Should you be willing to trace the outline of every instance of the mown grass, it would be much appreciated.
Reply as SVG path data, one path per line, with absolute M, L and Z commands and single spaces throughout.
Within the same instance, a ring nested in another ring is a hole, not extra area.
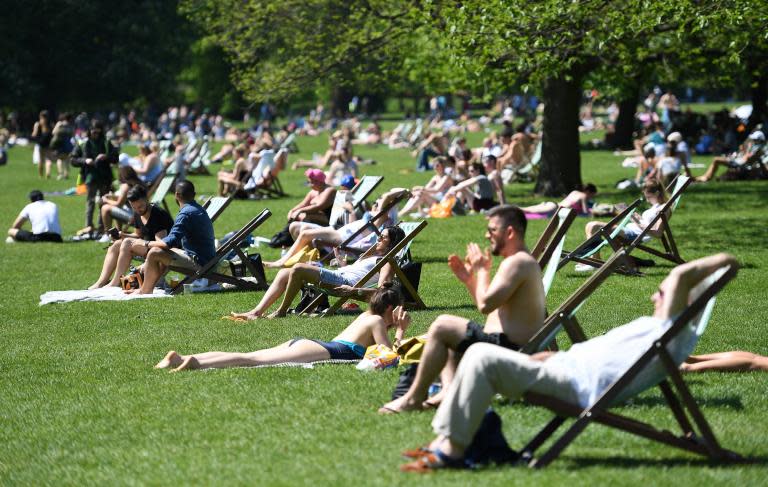
M 413 481 L 398 473 L 399 451 L 430 439 L 430 413 L 381 418 L 375 409 L 389 398 L 397 372 L 361 373 L 348 366 L 325 366 L 314 369 L 239 369 L 171 374 L 151 369 L 169 348 L 189 353 L 210 350 L 246 351 L 271 346 L 298 335 L 330 340 L 351 318 L 289 319 L 240 325 L 218 320 L 223 313 L 251 308 L 262 293 L 215 293 L 127 303 L 79 303 L 38 307 L 39 295 L 47 290 L 84 288 L 96 279 L 103 256 L 102 244 L 89 242 L 58 245 L 0 245 L 0 313 L 0 482 L 10 485 L 87 484 L 161 484 L 175 483 L 274 485 L 393 485 Z M 660 483 L 695 485 L 706 482 L 756 484 L 766 476 L 765 374 L 712 374 L 689 377 L 689 383 L 723 444 L 754 460 L 747 465 L 712 465 L 699 458 L 598 426 L 589 428 L 547 471 L 534 472 L 523 469 L 495 468 L 479 473 L 451 472 L 417 479 L 417 483 L 432 484 L 620 484 Z M 744 265 L 737 279 L 724 289 L 699 352 L 741 349 L 768 354 L 766 295 L 763 265 L 766 259 L 764 215 L 768 188 L 763 181 L 691 186 L 672 222 L 683 256 L 689 259 L 724 250 L 734 253 Z M 414 255 L 425 263 L 420 290 L 430 309 L 414 313 L 413 335 L 424 331 L 437 315 L 445 312 L 481 320 L 464 288 L 452 276 L 444 262 L 449 253 L 462 252 L 468 241 L 483 241 L 485 220 L 479 215 L 430 222 L 413 247 Z M 594 335 L 652 310 L 648 297 L 671 267 L 661 263 L 642 278 L 611 277 L 579 313 L 587 334 Z M 13 148 L 8 166 L 0 168 L 0 206 L 6 227 L 12 223 L 30 189 L 61 190 L 72 183 L 38 180 L 29 149 Z M 264 202 L 236 201 L 216 223 L 217 236 L 236 229 L 267 205 L 275 214 L 258 232 L 267 237 L 282 227 L 286 211 L 305 190 L 301 174 L 288 171 L 281 178 L 291 198 Z M 584 151 L 583 178 L 598 184 L 603 202 L 632 201 L 637 194 L 613 189 L 616 181 L 631 174 L 608 152 Z M 365 173 L 385 175 L 385 188 L 423 183 L 426 176 L 410 171 L 416 165 L 406 152 L 356 146 L 358 153 L 377 160 Z M 498 407 L 509 442 L 518 448 L 549 416 L 542 410 L 515 405 Z M 649 391 L 624 408 L 623 412 L 670 427 L 674 425 L 657 392 Z M 68 235 L 82 226 L 83 197 L 50 197 L 60 205 L 63 228 Z M 559 273 L 547 301 L 552 309 L 585 280 L 568 267 Z M 509 201 L 522 204 L 534 202 L 531 183 L 508 187 Z M 299 139 L 300 157 L 325 149 L 325 137 Z M 194 177 L 200 194 L 214 192 L 215 177 Z M 580 240 L 585 220 L 580 218 L 567 236 L 571 245 Z M 527 239 L 532 245 L 545 223 L 532 221 Z M 277 251 L 261 247 L 266 259 L 276 257 Z M 482 135 L 474 133 L 469 142 L 477 145 Z

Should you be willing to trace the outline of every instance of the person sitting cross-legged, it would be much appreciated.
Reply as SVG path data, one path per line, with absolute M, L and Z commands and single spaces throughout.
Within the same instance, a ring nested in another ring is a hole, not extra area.
M 545 316 L 545 296 L 539 264 L 528 252 L 525 246 L 526 219 L 522 211 L 513 205 L 500 205 L 487 212 L 488 224 L 486 235 L 492 247 L 484 253 L 476 243 L 469 244 L 466 257 L 463 261 L 456 255 L 449 256 L 449 266 L 458 279 L 467 287 L 480 312 L 487 315 L 486 324 L 482 325 L 468 319 L 450 315 L 441 315 L 430 325 L 425 346 L 414 381 L 406 394 L 384 405 L 378 412 L 386 414 L 432 407 L 441 401 L 442 391 L 425 403 L 429 386 L 440 375 L 444 391 L 449 387 L 460 358 L 471 344 L 482 342 L 490 343 L 514 350 L 527 343 L 543 324 Z M 491 254 L 504 257 L 495 276 L 491 280 Z
M 704 279 L 723 266 L 738 266 L 734 256 L 719 254 L 676 266 L 662 282 L 651 298 L 654 305 L 653 316 L 644 316 L 592 339 L 574 345 L 566 351 L 555 352 L 547 351 L 529 355 L 483 343 L 474 345 L 468 350 L 459 366 L 456 376 L 431 423 L 437 436 L 427 447 L 408 452 L 418 457 L 415 461 L 401 466 L 402 471 L 423 472 L 446 467 L 462 467 L 465 450 L 471 442 L 494 395 L 499 393 L 514 401 L 528 391 L 553 397 L 583 407 L 591 405 L 640 358 L 671 326 L 674 318 L 684 311 L 689 302 L 691 290 Z M 685 360 L 685 340 L 680 340 L 670 351 L 673 360 Z
M 300 263 L 290 268 L 281 269 L 257 306 L 253 309 L 244 313 L 232 313 L 224 318 L 239 321 L 252 320 L 263 317 L 270 306 L 282 297 L 282 301 L 277 310 L 266 318 L 271 318 L 285 316 L 292 301 L 300 291 L 303 285 L 308 283 L 333 288 L 346 295 L 353 295 L 359 298 L 368 297 L 375 292 L 375 288 L 355 287 L 359 280 L 372 270 L 379 260 L 405 237 L 405 233 L 400 227 L 390 226 L 384 228 L 376 245 L 358 259 L 355 263 L 333 270 Z M 388 263 L 383 266 L 378 279 L 378 287 L 393 280 L 394 271 Z
M 395 343 L 401 340 L 410 322 L 410 317 L 402 306 L 402 294 L 388 282 L 380 288 L 370 298 L 370 309 L 360 315 L 343 331 L 330 342 L 311 339 L 297 338 L 272 348 L 247 353 L 209 352 L 190 355 L 181 355 L 171 350 L 154 368 L 173 368 L 172 372 L 188 369 L 221 368 L 243 366 L 271 365 L 287 362 L 309 362 L 332 359 L 339 360 L 358 360 L 362 358 L 368 346 L 379 344 L 391 347 L 388 331 L 395 326 Z
M 173 219 L 165 210 L 157 206 L 149 204 L 147 190 L 143 185 L 137 184 L 127 191 L 126 198 L 134 213 L 128 223 L 136 228 L 135 233 L 118 232 L 119 238 L 112 243 L 107 252 L 99 279 L 88 289 L 96 289 L 102 287 L 120 287 L 120 277 L 127 271 L 134 256 L 146 257 L 149 249 L 146 245 L 148 241 L 158 241 L 165 237 L 173 225 Z
M 144 278 L 141 288 L 135 291 L 141 294 L 152 294 L 155 285 L 165 273 L 169 266 L 188 269 L 193 271 L 204 265 L 214 257 L 215 250 L 213 225 L 207 213 L 195 200 L 195 188 L 191 182 L 185 180 L 176 184 L 175 193 L 175 198 L 180 210 L 168 235 L 161 240 L 145 241 L 144 245 L 148 250 L 144 266 Z

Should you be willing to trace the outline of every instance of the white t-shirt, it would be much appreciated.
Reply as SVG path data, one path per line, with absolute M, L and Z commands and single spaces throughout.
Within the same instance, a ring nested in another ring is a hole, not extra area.
M 29 220 L 31 224 L 33 234 L 54 233 L 61 235 L 61 229 L 59 221 L 58 206 L 54 203 L 49 201 L 41 200 L 29 204 L 24 207 L 21 212 L 21 216 Z
M 672 321 L 645 316 L 610 331 L 603 335 L 584 342 L 573 345 L 568 351 L 557 353 L 544 363 L 570 370 L 571 383 L 579 398 L 579 404 L 583 407 L 593 404 L 607 388 L 629 369 L 652 345 L 660 337 L 671 327 Z M 629 395 L 643 390 L 657 383 L 664 375 L 661 364 L 656 360 L 644 368 L 635 378 L 625 394 Z M 676 363 L 681 363 L 693 350 L 698 338 L 691 328 L 671 341 L 667 349 Z
M 650 223 L 656 216 L 659 212 L 663 206 L 663 204 L 654 204 L 648 209 L 644 211 L 641 215 L 639 223 L 631 222 L 627 224 L 625 228 L 626 232 L 636 236 L 640 234 Z
M 246 183 L 244 187 L 245 190 L 249 190 L 254 188 L 258 185 L 258 181 L 262 179 L 267 171 L 273 171 L 275 164 L 275 151 L 271 149 L 265 149 L 259 152 L 259 162 L 253 170 L 251 176 Z
M 657 166 L 663 176 L 667 176 L 671 174 L 675 174 L 679 173 L 682 167 L 682 163 L 678 157 L 674 157 L 666 156 L 659 160 Z
M 363 259 L 360 259 L 354 263 L 344 267 L 342 267 L 337 270 L 348 282 L 357 283 L 374 267 L 380 258 L 381 257 L 368 257 Z

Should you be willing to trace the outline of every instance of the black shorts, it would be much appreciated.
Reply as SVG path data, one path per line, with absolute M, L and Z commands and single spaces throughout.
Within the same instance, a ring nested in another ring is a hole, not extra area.
M 63 241 L 61 235 L 56 233 L 47 232 L 39 234 L 34 234 L 26 230 L 18 230 L 16 236 L 14 237 L 16 241 L 25 242 L 53 242 L 60 243 Z
M 299 337 L 292 340 L 289 345 L 290 346 L 301 340 L 308 340 L 316 343 L 326 349 L 330 355 L 330 359 L 335 360 L 359 360 L 363 358 L 363 356 L 355 351 L 347 344 L 335 341 L 327 342 L 319 340 L 303 338 Z
M 493 199 L 483 198 L 475 198 L 472 202 L 472 210 L 478 212 L 482 210 L 488 210 L 498 205 Z
M 463 354 L 473 343 L 489 343 L 513 350 L 519 350 L 520 346 L 510 341 L 504 333 L 487 333 L 483 331 L 483 326 L 473 321 L 468 321 L 465 338 L 457 345 L 456 353 Z

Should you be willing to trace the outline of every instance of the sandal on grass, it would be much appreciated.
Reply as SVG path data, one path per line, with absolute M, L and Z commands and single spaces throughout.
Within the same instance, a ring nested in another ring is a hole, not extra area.
M 412 462 L 407 463 L 400 466 L 401 472 L 427 473 L 447 468 L 456 469 L 462 469 L 466 468 L 466 464 L 463 458 L 459 459 L 449 457 L 438 449 L 422 455 L 419 459 Z
M 432 451 L 429 447 L 429 445 L 425 445 L 414 449 L 410 449 L 404 450 L 401 454 L 402 457 L 408 459 L 418 459 L 427 454 L 432 453 Z

